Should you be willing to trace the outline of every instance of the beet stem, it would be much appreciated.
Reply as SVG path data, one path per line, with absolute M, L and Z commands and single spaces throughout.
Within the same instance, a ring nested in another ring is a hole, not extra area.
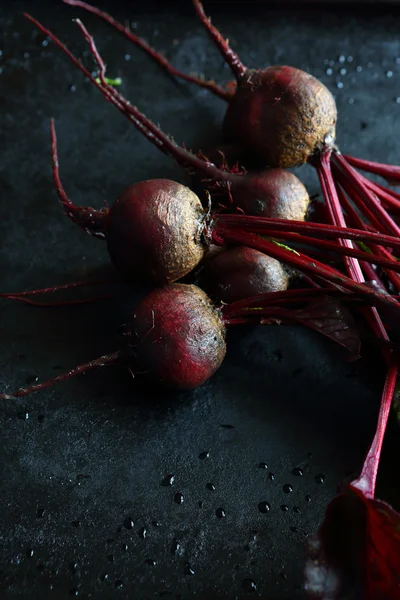
M 352 166 L 364 171 L 378 175 L 384 178 L 389 181 L 400 181 L 400 167 L 394 165 L 390 165 L 379 163 L 372 161 L 361 159 L 347 155 L 343 155 L 344 159 Z
M 142 49 L 159 65 L 169 74 L 174 77 L 179 78 L 203 88 L 207 89 L 222 99 L 229 101 L 233 95 L 229 92 L 212 80 L 206 80 L 203 78 L 180 71 L 171 64 L 164 55 L 157 51 L 147 42 L 142 38 L 136 35 L 127 27 L 117 21 L 110 15 L 94 6 L 80 0 L 63 0 L 65 4 L 75 7 L 79 7 L 94 14 L 113 27 L 130 41 Z
M 54 119 L 51 119 L 50 126 L 51 138 L 52 160 L 53 176 L 60 202 L 67 216 L 88 233 L 94 237 L 105 239 L 105 225 L 108 209 L 101 211 L 88 207 L 78 207 L 68 197 L 62 185 L 59 173 L 59 166 L 57 144 L 57 140 L 55 128 Z
M 118 351 L 112 354 L 104 355 L 91 361 L 82 364 L 65 373 L 59 375 L 42 383 L 33 385 L 25 388 L 21 388 L 10 394 L 0 394 L 0 399 L 6 400 L 24 396 L 52 386 L 57 383 L 61 382 L 78 375 L 86 373 L 90 370 L 119 362 L 122 357 L 121 353 Z
M 346 162 L 345 158 L 340 153 L 334 152 L 332 154 L 332 161 L 339 169 L 365 205 L 376 214 L 377 219 L 380 221 L 385 233 L 389 233 L 396 236 L 400 237 L 400 228 L 389 215 L 376 197 L 364 183 L 362 178 L 352 166 Z M 358 206 L 361 211 L 363 206 Z
M 279 232 L 295 232 L 303 235 L 314 236 L 318 239 L 323 238 L 338 239 L 342 238 L 369 243 L 375 243 L 398 249 L 400 250 L 400 239 L 394 236 L 366 231 L 358 229 L 340 227 L 328 224 L 316 223 L 282 219 L 232 214 L 220 214 L 214 217 L 214 222 L 220 226 L 226 226 L 232 229 L 247 230 L 252 233 L 258 233 L 263 235 L 267 235 L 272 231 L 276 234 Z
M 366 178 L 361 175 L 362 180 L 367 187 L 384 203 L 395 209 L 400 210 L 400 196 L 394 192 L 375 183 Z
M 323 192 L 327 205 L 329 213 L 329 217 L 333 225 L 347 227 L 333 177 L 330 165 L 331 151 L 320 154 L 317 170 Z M 389 340 L 387 333 L 376 307 L 361 309 L 374 334 L 385 340 Z M 359 262 L 354 258 L 346 258 L 345 263 L 346 269 L 350 277 L 356 282 L 362 284 L 366 282 Z M 349 240 L 341 239 L 337 242 L 348 249 L 352 249 L 353 256 L 355 256 L 353 243 Z M 389 356 L 385 348 L 384 353 L 387 360 Z M 377 264 L 376 258 L 374 263 Z M 383 259 L 379 258 L 379 262 Z M 387 261 L 390 265 L 391 261 Z
M 353 224 L 358 228 L 366 230 L 367 226 L 363 221 L 351 203 L 342 189 L 339 186 L 337 190 L 340 198 L 341 205 L 343 205 Z M 374 244 L 370 244 L 371 250 L 373 250 L 376 255 L 384 257 L 394 262 L 399 262 L 386 249 L 381 246 Z M 369 276 L 372 280 L 376 280 L 381 288 L 386 289 L 383 283 L 368 263 L 363 263 L 363 269 L 368 271 Z M 396 288 L 396 289 L 400 290 L 400 276 L 390 269 L 386 271 L 388 277 Z
M 208 34 L 220 52 L 225 61 L 231 69 L 238 83 L 246 75 L 247 69 L 243 64 L 236 53 L 230 48 L 227 40 L 225 40 L 217 28 L 212 25 L 211 19 L 205 14 L 202 2 L 199 0 L 192 0 L 196 12 L 202 24 L 205 28 Z
M 394 394 L 399 371 L 398 357 L 392 356 L 386 377 L 385 384 L 381 400 L 377 426 L 375 435 L 364 462 L 360 477 L 352 482 L 351 486 L 361 491 L 366 498 L 374 498 L 377 474 L 379 465 L 382 446 L 391 406 Z

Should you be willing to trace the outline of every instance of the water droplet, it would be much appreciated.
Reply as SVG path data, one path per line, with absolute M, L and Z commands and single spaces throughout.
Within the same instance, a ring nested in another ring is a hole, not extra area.
M 284 493 L 291 493 L 293 491 L 293 487 L 289 484 L 284 484 L 282 490 L 283 488 Z
M 126 61 L 130 61 L 131 59 L 131 55 L 129 54 L 125 54 L 125 57 L 124 57 Z
M 178 492 L 177 492 L 174 497 L 175 504 L 176 503 L 180 505 L 183 504 L 184 500 L 184 497 L 182 493 Z
M 267 501 L 263 501 L 258 504 L 258 508 L 261 513 L 266 513 L 270 511 L 270 505 Z
M 33 374 L 29 375 L 25 378 L 25 381 L 27 385 L 31 385 L 38 382 L 39 381 L 39 377 L 37 375 Z
M 338 81 L 336 84 L 336 87 L 339 89 L 343 89 L 344 85 L 342 81 Z
M 114 562 L 114 556 L 115 555 L 111 554 L 107 556 L 107 560 L 110 562 Z
M 271 472 L 268 475 L 269 480 L 274 481 L 275 477 L 275 474 Z
M 147 529 L 144 527 L 142 527 L 139 531 L 138 533 L 140 538 L 144 540 L 145 538 L 146 540 L 147 533 Z
M 348 103 L 352 105 L 352 103 L 353 105 L 355 101 L 353 97 L 349 97 L 348 99 Z
M 108 581 L 109 577 L 110 576 L 106 573 L 102 575 L 100 579 L 102 579 L 100 580 L 104 582 Z
M 247 592 L 256 592 L 257 590 L 257 586 L 255 582 L 253 580 L 249 579 L 244 579 L 242 583 L 242 585 L 243 589 Z
M 221 424 L 220 427 L 226 429 L 233 429 L 234 427 L 233 425 L 229 424 Z
M 289 509 L 290 508 L 286 505 L 284 504 L 280 506 L 280 507 L 283 512 L 287 512 Z
M 114 583 L 114 584 L 117 589 L 121 589 L 123 586 L 124 585 L 122 580 L 116 580 Z
M 124 551 L 124 552 L 128 550 L 128 545 L 125 543 L 124 542 L 121 546 L 122 551 Z
M 291 526 L 290 529 L 291 532 L 296 533 L 298 532 L 298 528 L 294 526 Z
M 79 593 L 78 589 L 74 588 L 75 589 L 71 589 L 69 593 L 70 593 L 71 596 L 73 596 L 77 597 L 79 594 Z
M 372 68 L 373 67 L 373 63 L 372 62 L 368 62 L 367 64 L 367 68 Z
M 210 454 L 210 452 L 209 451 L 205 451 L 201 453 L 200 452 L 199 458 L 200 460 L 204 460 L 209 458 Z
M 331 76 L 333 73 L 333 69 L 330 67 L 329 66 L 326 70 L 326 75 Z
M 69 91 L 73 93 L 76 92 L 77 88 L 75 84 L 73 84 L 69 86 Z
M 155 527 L 160 527 L 161 525 L 161 523 L 159 521 L 155 520 L 152 521 L 152 526 Z
M 315 477 L 315 479 L 316 483 L 321 484 L 325 482 L 325 475 L 323 474 L 317 474 Z
M 342 64 L 344 63 L 346 59 L 344 55 L 340 55 L 338 58 L 338 62 Z
M 28 420 L 29 418 L 29 413 L 27 412 L 18 412 L 17 415 L 18 419 L 23 420 Z
M 173 484 L 175 480 L 175 475 L 173 474 L 167 474 L 164 478 L 161 483 L 161 485 L 165 487 L 173 485 Z
M 283 580 L 287 580 L 287 575 L 283 572 L 282 572 L 279 574 L 280 576 Z
M 347 74 L 347 69 L 345 68 L 341 68 L 339 71 L 340 75 L 344 76 L 345 75 Z
M 77 561 L 75 561 L 70 564 L 70 569 L 73 574 L 76 574 L 78 570 L 79 565 Z
M 292 470 L 292 474 L 299 477 L 303 476 L 304 472 L 303 471 L 300 467 L 296 467 Z
M 32 549 L 28 549 L 26 552 L 27 557 L 30 558 L 34 555 L 34 550 Z
M 305 498 L 306 502 L 308 502 L 308 503 L 312 501 L 312 499 L 310 495 L 306 495 Z
M 127 517 L 124 521 L 124 524 L 125 528 L 129 530 L 133 528 L 134 526 L 134 522 L 132 518 L 131 517 Z
M 49 43 L 49 40 L 48 39 L 44 39 L 42 42 L 42 46 L 45 47 L 47 47 Z
M 347 58 L 347 62 L 350 63 L 354 62 L 353 61 L 353 56 L 351 55 L 350 54 Z
M 171 554 L 173 555 L 180 554 L 182 553 L 182 549 L 180 544 L 175 538 L 171 546 Z
M 216 511 L 216 516 L 221 519 L 226 517 L 226 514 L 224 509 L 222 508 L 218 508 Z
M 80 526 L 80 522 L 79 520 L 75 520 L 71 522 L 71 525 L 76 528 L 78 528 Z
M 363 68 L 361 65 L 358 65 L 356 68 L 356 72 L 362 72 Z
M 393 75 L 393 71 L 389 70 L 386 72 L 386 77 L 391 78 Z
M 207 483 L 206 486 L 207 489 L 211 491 L 215 491 L 216 488 L 214 484 L 212 483 Z
M 39 508 L 37 511 L 37 518 L 42 518 L 44 516 L 45 510 L 44 508 Z
M 268 465 L 264 462 L 260 462 L 262 463 L 259 463 L 258 467 L 261 469 L 267 469 L 268 467 Z
M 185 566 L 185 570 L 184 571 L 186 575 L 194 575 L 195 573 L 194 569 L 192 568 L 190 564 L 186 564 Z
M 301 512 L 299 507 L 295 506 L 293 508 L 293 512 L 297 514 L 300 514 Z
M 155 566 L 157 564 L 155 560 L 153 559 L 147 559 L 146 558 L 145 563 L 150 566 Z
M 399 104 L 400 104 L 400 97 L 396 97 L 395 100 L 396 103 Z

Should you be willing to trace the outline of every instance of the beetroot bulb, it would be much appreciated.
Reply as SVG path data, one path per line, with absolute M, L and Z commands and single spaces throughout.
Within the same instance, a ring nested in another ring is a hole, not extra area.
M 224 251 L 207 261 L 200 272 L 201 287 L 205 289 L 212 298 L 216 298 L 225 303 L 230 303 L 251 296 L 271 292 L 279 292 L 287 289 L 289 282 L 289 277 L 280 262 L 261 252 L 244 246 L 238 246 Z
M 169 284 L 152 291 L 141 300 L 133 311 L 131 319 L 124 331 L 121 350 L 83 364 L 48 381 L 20 389 L 11 394 L 1 394 L 0 398 L 7 399 L 24 396 L 98 367 L 114 364 L 120 364 L 130 369 L 132 373 L 140 373 L 170 388 L 188 390 L 198 387 L 210 378 L 220 366 L 226 354 L 226 328 L 235 325 L 276 322 L 293 323 L 307 326 L 321 333 L 347 350 L 353 356 L 358 354 L 359 338 L 349 311 L 326 294 L 335 295 L 333 290 L 321 288 L 317 290 L 304 289 L 256 296 L 220 307 L 215 306 L 203 290 L 194 285 L 180 284 Z M 306 304 L 306 310 L 289 308 L 293 304 Z M 337 290 L 336 295 L 351 300 L 349 296 Z

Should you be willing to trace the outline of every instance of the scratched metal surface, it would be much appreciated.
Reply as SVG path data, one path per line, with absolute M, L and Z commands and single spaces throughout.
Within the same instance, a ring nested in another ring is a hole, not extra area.
M 331 346 L 313 334 L 294 327 L 240 330 L 229 336 L 229 352 L 223 366 L 208 384 L 190 394 L 169 394 L 116 368 L 104 369 L 17 402 L 3 402 L 0 408 L 1 445 L 0 450 L 0 596 L 7 599 L 88 598 L 230 598 L 301 599 L 303 551 L 306 536 L 316 529 L 339 480 L 358 469 L 374 428 L 383 371 L 369 359 L 353 364 L 341 364 Z M 60 52 L 20 16 L 26 8 L 52 28 L 81 56 L 86 47 L 70 18 L 79 15 L 94 34 L 107 61 L 110 75 L 123 77 L 123 92 L 179 140 L 194 148 L 218 142 L 224 105 L 204 91 L 170 80 L 151 60 L 94 18 L 54 1 L 3 2 L 0 9 L 0 73 L 1 189 L 0 252 L 1 289 L 18 290 L 111 274 L 104 245 L 76 230 L 58 208 L 51 178 L 49 150 L 49 117 L 56 117 L 62 176 L 69 194 L 79 204 L 100 206 L 133 181 L 159 176 L 184 180 L 184 174 L 139 135 L 70 65 Z M 338 8 L 305 10 L 250 8 L 245 3 L 211 4 L 214 20 L 248 64 L 288 63 L 308 70 L 327 83 L 336 95 L 340 117 L 337 140 L 348 152 L 398 163 L 400 49 L 395 9 L 344 11 Z M 86 306 L 46 310 L 0 301 L 0 390 L 11 390 L 36 377 L 43 379 L 116 347 L 118 328 L 144 290 L 119 288 L 113 299 Z M 122 20 L 127 19 L 182 70 L 201 71 L 221 82 L 230 75 L 188 7 L 149 2 L 128 8 L 128 3 L 105 1 L 101 4 Z M 393 422 L 386 443 L 380 482 L 380 496 L 400 507 L 395 481 L 399 442 Z M 298 172 L 312 194 L 318 191 L 315 175 L 306 166 Z M 76 290 L 67 297 L 78 298 L 84 291 Z

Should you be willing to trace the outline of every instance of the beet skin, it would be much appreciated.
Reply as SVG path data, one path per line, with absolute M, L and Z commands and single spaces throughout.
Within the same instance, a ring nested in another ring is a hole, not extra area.
M 196 388 L 209 379 L 222 363 L 226 352 L 225 335 L 225 328 L 220 315 L 206 294 L 197 285 L 173 284 L 150 292 L 136 307 L 132 325 L 129 330 L 128 340 L 138 371 L 147 373 L 169 387 L 185 390 Z

